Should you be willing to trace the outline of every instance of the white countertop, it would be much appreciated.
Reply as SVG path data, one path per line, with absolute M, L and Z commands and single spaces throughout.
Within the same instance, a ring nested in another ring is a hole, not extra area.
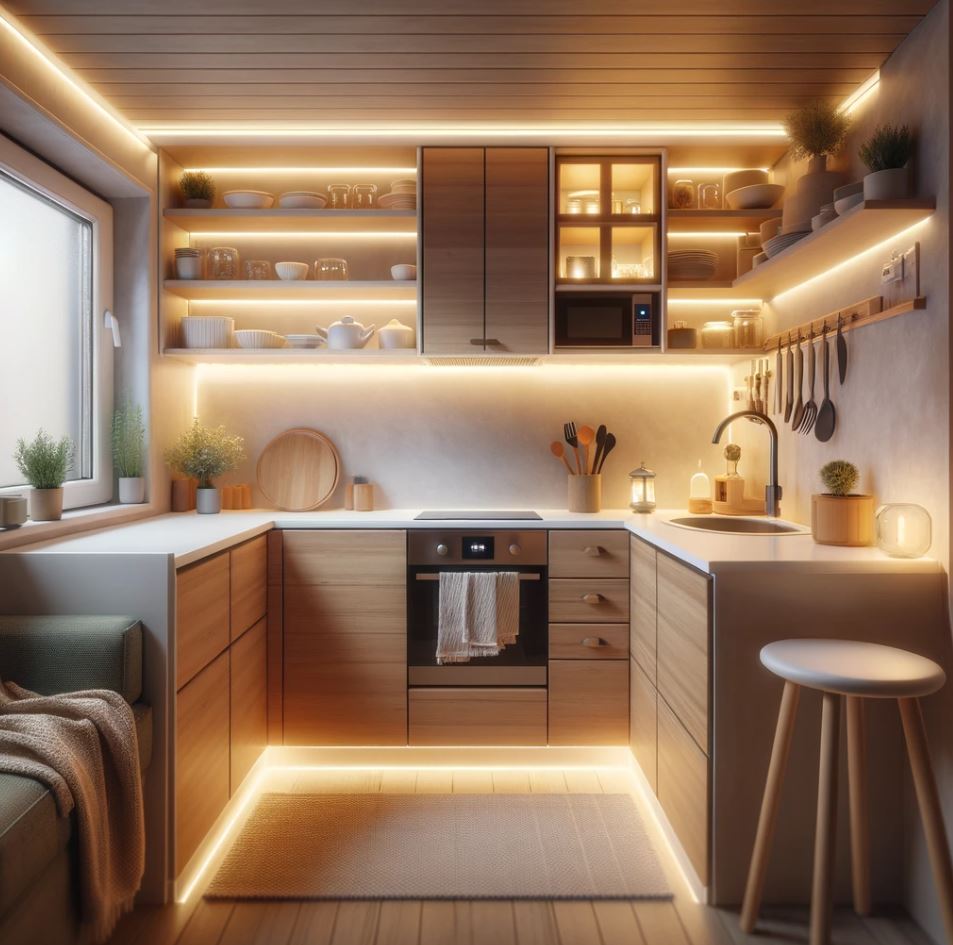
M 293 513 L 270 510 L 227 511 L 213 516 L 192 513 L 164 514 L 132 523 L 9 549 L 3 554 L 158 554 L 171 556 L 179 567 L 274 528 L 423 528 L 438 529 L 507 530 L 574 528 L 623 528 L 702 571 L 710 573 L 737 567 L 785 566 L 805 570 L 864 570 L 933 572 L 941 567 L 933 558 L 899 559 L 888 557 L 875 547 L 843 548 L 815 544 L 809 533 L 774 536 L 705 532 L 669 525 L 669 519 L 688 514 L 682 510 L 660 510 L 651 514 L 636 515 L 627 509 L 604 510 L 599 513 L 571 513 L 560 510 L 537 510 L 540 521 L 509 520 L 415 521 L 419 508 L 360 512 L 340 510 Z

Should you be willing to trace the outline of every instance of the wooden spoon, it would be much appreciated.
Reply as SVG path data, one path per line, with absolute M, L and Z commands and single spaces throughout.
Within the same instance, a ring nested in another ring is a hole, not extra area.
M 598 427 L 596 434 L 596 448 L 593 460 L 592 467 L 593 473 L 596 473 L 602 451 L 604 447 L 605 441 L 607 434 L 607 427 L 603 424 Z
M 600 473 L 609 454 L 615 447 L 617 442 L 614 434 L 608 433 L 605 439 L 604 447 L 597 471 L 595 472 Z
M 582 425 L 577 432 L 578 441 L 584 450 L 584 469 L 587 474 L 591 474 L 592 470 L 590 464 L 590 454 L 589 447 L 595 440 L 595 432 L 590 426 Z
M 575 473 L 565 455 L 565 448 L 562 442 L 557 441 L 553 441 L 550 446 L 550 450 L 554 456 L 562 461 L 570 475 L 574 475 Z

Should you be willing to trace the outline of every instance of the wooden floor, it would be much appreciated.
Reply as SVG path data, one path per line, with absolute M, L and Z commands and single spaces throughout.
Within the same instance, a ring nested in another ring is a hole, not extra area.
M 697 905 L 649 815 L 645 819 L 675 894 L 672 902 L 387 901 L 383 902 L 213 902 L 202 899 L 205 876 L 187 903 L 160 908 L 140 908 L 123 920 L 109 945 L 624 945 L 788 945 L 807 941 L 806 914 L 801 910 L 767 915 L 755 937 L 740 932 L 736 913 Z M 620 770 L 380 770 L 360 771 L 273 771 L 264 789 L 303 793 L 412 792 L 423 793 L 632 792 L 638 806 L 645 808 L 630 774 Z M 861 919 L 846 910 L 837 910 L 833 940 L 836 945 L 929 945 L 929 940 L 910 920 L 902 916 Z

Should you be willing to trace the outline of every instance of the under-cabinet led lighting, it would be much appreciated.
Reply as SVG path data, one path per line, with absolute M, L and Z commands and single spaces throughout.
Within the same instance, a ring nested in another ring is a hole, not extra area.
M 888 248 L 892 247 L 899 241 L 906 239 L 932 218 L 928 217 L 898 232 L 877 244 L 794 286 L 781 292 L 774 296 L 773 301 L 782 298 L 827 278 L 875 254 L 882 253 Z
M 416 231 L 258 231 L 201 231 L 191 230 L 189 235 L 193 238 L 233 238 L 276 239 L 303 238 L 314 239 L 318 238 L 339 239 L 397 239 L 416 238 Z
M 30 37 L 11 21 L 8 14 L 0 8 L 0 26 L 12 36 L 48 69 L 80 95 L 105 118 L 132 138 L 142 147 L 152 150 L 152 144 L 139 130 L 127 123 L 117 114 L 112 111 L 108 104 L 101 100 L 95 92 L 76 79 Z
M 762 300 L 750 298 L 745 299 L 737 298 L 690 298 L 672 297 L 670 294 L 667 299 L 667 305 L 696 306 L 705 305 L 727 307 L 753 307 L 762 305 Z
M 309 166 L 305 167 L 289 166 L 274 167 L 270 166 L 229 166 L 227 167 L 195 167 L 185 168 L 184 172 L 201 172 L 221 174 L 235 173 L 236 174 L 342 174 L 377 175 L 402 174 L 416 176 L 417 170 L 416 166 L 404 167 L 369 167 L 365 166 L 349 167 Z
M 669 167 L 666 172 L 671 175 L 680 174 L 693 174 L 699 176 L 707 176 L 724 175 L 739 171 L 753 169 L 744 167 Z M 770 168 L 753 168 L 765 173 L 769 172 Z
M 286 299 L 282 298 L 272 299 L 254 299 L 250 298 L 232 299 L 189 299 L 190 305 L 206 305 L 223 306 L 246 305 L 296 305 L 303 306 L 326 305 L 373 305 L 377 306 L 398 305 L 416 305 L 417 300 L 413 297 L 401 299 L 360 299 L 346 298 L 330 299 L 326 298 L 304 299 Z M 395 282 L 395 287 L 401 284 Z
M 736 238 L 748 235 L 745 231 L 670 231 L 665 235 L 669 238 L 677 237 L 680 238 L 691 238 L 700 240 L 708 238 Z
M 850 115 L 866 97 L 879 86 L 880 78 L 880 73 L 878 69 L 854 91 L 839 107 L 839 111 Z

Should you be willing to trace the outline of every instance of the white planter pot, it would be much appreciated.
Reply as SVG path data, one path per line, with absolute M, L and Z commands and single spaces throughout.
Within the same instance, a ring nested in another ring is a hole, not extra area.
M 145 494 L 145 481 L 144 477 L 120 477 L 118 481 L 118 499 L 121 504 L 140 504 L 144 502 Z
M 63 495 L 64 491 L 62 487 L 48 489 L 32 489 L 29 500 L 30 516 L 33 521 L 57 521 L 61 519 L 63 508 Z
M 893 168 L 870 173 L 863 178 L 863 194 L 865 200 L 882 200 L 903 199 L 910 196 L 911 186 L 910 168 Z
M 196 509 L 199 514 L 212 514 L 221 512 L 221 494 L 219 488 L 200 488 L 196 490 Z
M 811 230 L 811 222 L 813 217 L 819 214 L 821 206 L 833 202 L 833 190 L 845 183 L 845 174 L 828 170 L 826 156 L 813 156 L 809 163 L 808 172 L 798 179 L 793 195 L 788 188 L 788 196 L 785 200 L 782 215 L 783 224 L 782 233 Z

